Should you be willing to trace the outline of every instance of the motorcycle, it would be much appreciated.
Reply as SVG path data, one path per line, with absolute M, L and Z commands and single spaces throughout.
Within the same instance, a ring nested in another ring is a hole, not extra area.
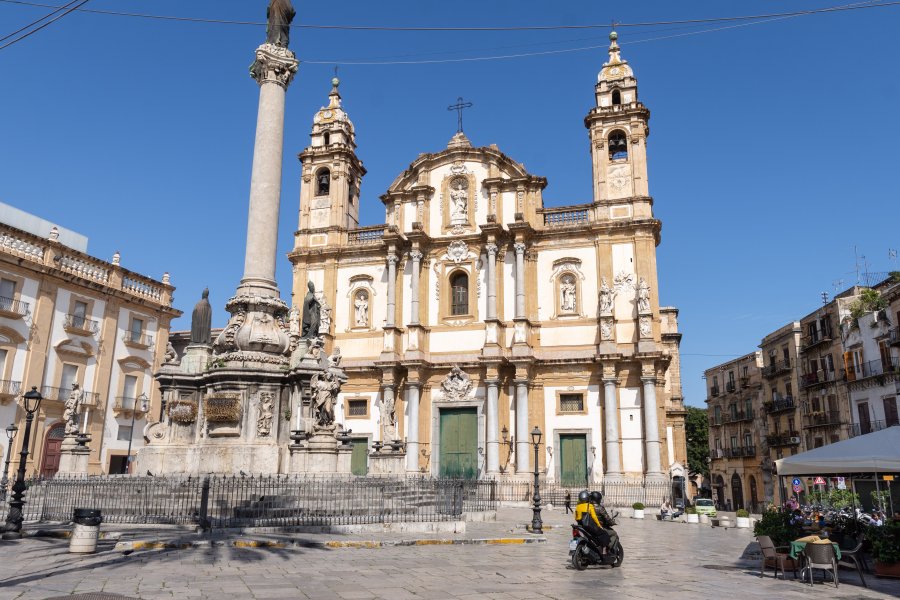
M 569 544 L 569 554 L 573 567 L 577 570 L 584 570 L 591 564 L 608 565 L 614 568 L 621 566 L 624 556 L 624 550 L 618 535 L 612 528 L 615 523 L 616 512 L 611 522 L 603 522 L 602 525 L 612 538 L 612 542 L 609 548 L 602 548 L 594 539 L 587 530 L 578 523 L 572 524 L 572 539 Z

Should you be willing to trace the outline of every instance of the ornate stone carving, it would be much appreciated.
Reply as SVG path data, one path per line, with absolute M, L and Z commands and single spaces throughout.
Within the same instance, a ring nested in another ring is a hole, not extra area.
M 290 84 L 298 70 L 298 62 L 294 53 L 287 48 L 270 43 L 266 43 L 257 48 L 255 60 L 250 68 L 250 75 L 261 85 L 265 83 L 276 83 L 285 89 Z
M 614 288 L 617 293 L 621 293 L 625 291 L 633 291 L 635 288 L 634 275 L 621 270 L 614 278 Z
M 435 275 L 434 279 L 435 281 L 435 299 L 439 301 L 440 299 L 440 284 L 441 280 L 440 269 L 440 261 L 434 261 L 432 268 Z
M 458 366 L 454 366 L 446 378 L 441 383 L 441 388 L 443 399 L 451 401 L 460 401 L 466 399 L 474 387 L 470 377 L 463 371 Z
M 652 336 L 652 326 L 651 317 L 648 315 L 641 315 L 639 318 L 639 325 L 640 337 L 644 338 L 648 338 Z
M 517 254 L 521 254 L 525 252 L 526 248 L 526 244 L 523 242 L 516 242 L 513 246 L 516 253 Z
M 389 253 L 386 258 L 386 259 L 389 264 L 391 263 L 396 265 L 399 260 L 399 258 L 396 254 L 392 253 Z
M 313 375 L 311 382 L 311 387 L 313 398 L 312 408 L 314 423 L 314 430 L 326 430 L 333 429 L 335 424 L 334 408 L 341 385 L 339 380 L 329 371 Z
M 468 217 L 469 183 L 467 177 L 456 177 L 451 181 L 449 186 L 450 194 L 450 221 L 452 225 L 463 225 L 468 224 Z
M 572 313 L 576 312 L 577 304 L 577 288 L 574 276 L 570 274 L 565 274 L 560 281 L 560 307 L 562 312 Z
M 176 423 L 185 424 L 192 423 L 196 420 L 197 414 L 197 404 L 190 397 L 178 399 L 168 405 L 168 414 L 171 421 Z
M 448 258 L 458 265 L 460 263 L 468 257 L 468 246 L 463 240 L 458 240 L 451 242 L 448 248 L 447 253 Z
M 601 277 L 601 284 L 599 292 L 599 307 L 600 315 L 603 316 L 612 314 L 613 301 L 616 293 L 609 287 L 605 277 Z
M 485 249 L 488 255 L 491 256 L 496 257 L 498 252 L 498 246 L 493 243 L 489 243 L 485 245 Z
M 568 257 L 560 259 L 554 261 L 552 274 L 550 275 L 549 280 L 551 283 L 559 277 L 563 272 L 574 272 L 583 282 L 586 278 L 581 269 L 582 260 L 576 258 Z M 535 258 L 537 258 L 535 253 Z
M 613 341 L 613 318 L 602 318 L 600 323 L 601 337 L 601 341 Z
M 364 290 L 359 290 L 356 294 L 354 301 L 355 313 L 355 327 L 368 327 L 369 321 L 369 302 L 368 293 Z
M 393 386 L 386 386 L 381 395 L 380 407 L 382 424 L 382 439 L 386 441 L 396 439 L 396 435 L 397 421 L 396 416 L 394 390 Z
M 333 311 L 333 309 L 330 305 L 325 297 L 323 292 L 318 292 L 317 296 L 320 306 L 320 318 L 319 333 L 329 334 L 331 330 L 331 326 Z
M 339 347 L 335 347 L 332 355 L 328 357 L 329 368 L 336 369 L 340 369 L 342 358 L 341 352 Z
M 179 365 L 180 361 L 178 355 L 171 342 L 167 342 L 166 350 L 163 363 L 165 365 Z
M 645 279 L 641 276 L 637 289 L 637 296 L 636 301 L 639 314 L 648 314 L 651 312 L 650 305 L 650 288 Z
M 65 407 L 63 417 L 65 424 L 65 435 L 76 435 L 79 433 L 78 428 L 78 411 L 84 398 L 84 393 L 81 389 L 79 383 L 72 383 L 72 389 L 68 398 L 65 402 Z
M 257 435 L 261 437 L 270 436 L 274 414 L 275 392 L 264 391 L 259 393 L 259 415 L 257 421 Z
M 242 411 L 241 408 L 241 397 L 239 393 L 229 392 L 215 392 L 206 395 L 204 405 L 204 415 L 207 422 L 212 423 L 235 423 L 240 421 Z

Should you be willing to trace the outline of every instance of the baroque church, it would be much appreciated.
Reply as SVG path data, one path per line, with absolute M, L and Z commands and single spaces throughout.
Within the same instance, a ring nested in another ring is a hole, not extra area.
M 609 53 L 595 84 L 595 105 L 585 118 L 592 158 L 593 200 L 573 207 L 545 208 L 542 195 L 548 179 L 530 173 L 496 146 L 474 147 L 461 131 L 441 151 L 418 156 L 381 197 L 385 207 L 385 224 L 359 227 L 360 189 L 366 170 L 357 154 L 356 134 L 334 79 L 328 102 L 313 118 L 310 145 L 298 155 L 302 164 L 299 226 L 291 254 L 294 305 L 305 296 L 310 281 L 319 292 L 326 351 L 339 354 L 347 376 L 336 405 L 337 418 L 353 435 L 353 473 L 365 473 L 371 450 L 392 444 L 405 447 L 405 471 L 440 476 L 497 477 L 534 472 L 531 432 L 537 427 L 544 434 L 537 465 L 549 479 L 573 485 L 589 481 L 642 478 L 666 480 L 686 462 L 685 414 L 680 381 L 678 310 L 659 302 L 656 255 L 661 230 L 649 193 L 646 151 L 649 111 L 638 99 L 637 81 L 612 32 Z

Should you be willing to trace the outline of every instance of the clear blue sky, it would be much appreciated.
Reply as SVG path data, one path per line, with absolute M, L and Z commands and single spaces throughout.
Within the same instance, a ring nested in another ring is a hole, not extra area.
M 764 334 L 813 310 L 836 280 L 854 283 L 854 244 L 876 272 L 900 268 L 888 260 L 888 248 L 897 248 L 900 81 L 898 77 L 900 6 L 787 19 L 696 35 L 635 43 L 724 25 L 619 28 L 620 43 L 638 78 L 641 98 L 651 110 L 650 187 L 664 232 L 658 249 L 661 302 L 681 308 L 684 392 L 688 403 L 703 405 L 703 369 L 755 348 Z M 181 23 L 75 13 L 1 52 L 3 118 L 0 122 L 0 199 L 90 236 L 90 253 L 108 259 L 118 249 L 125 267 L 157 277 L 171 271 L 177 306 L 189 314 L 174 325 L 188 328 L 190 310 L 204 286 L 210 286 L 216 327 L 226 323 L 224 305 L 241 276 L 258 88 L 246 72 L 265 29 L 252 26 Z M 533 173 L 550 179 L 544 197 L 548 206 L 590 202 L 591 174 L 584 116 L 593 103 L 593 85 L 606 53 L 601 49 L 516 59 L 418 65 L 340 66 L 344 103 L 357 128 L 358 151 L 369 172 L 362 186 L 363 224 L 383 222 L 380 195 L 419 153 L 441 150 L 456 129 L 455 115 L 445 109 L 460 95 L 476 103 L 465 115 L 465 131 L 476 146 L 494 143 Z M 838 0 L 737 3 L 660 1 L 633 3 L 457 0 L 451 3 L 406 0 L 386 2 L 296 3 L 301 24 L 480 26 L 547 25 L 673 20 L 798 10 L 838 5 Z M 440 59 L 537 52 L 606 44 L 607 30 L 422 33 L 299 30 L 291 43 L 301 60 L 342 61 Z M 304 63 L 288 94 L 279 252 L 288 253 L 297 224 L 300 166 L 295 156 L 306 146 L 313 113 L 326 101 L 333 66 Z M 92 0 L 90 8 L 233 20 L 264 21 L 266 0 Z M 49 10 L 0 2 L 0 36 L 16 29 Z M 290 265 L 284 257 L 277 264 L 282 293 L 290 291 Z

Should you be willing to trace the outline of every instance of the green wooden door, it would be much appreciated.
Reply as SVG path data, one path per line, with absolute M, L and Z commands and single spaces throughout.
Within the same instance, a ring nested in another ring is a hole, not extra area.
M 357 438 L 352 440 L 351 471 L 353 475 L 363 476 L 367 474 L 368 470 L 368 438 Z
M 441 409 L 440 418 L 440 477 L 475 479 L 477 475 L 477 412 L 475 408 L 459 408 L 457 409 Z
M 584 435 L 560 435 L 560 481 L 562 485 L 575 487 L 584 485 L 587 481 L 586 439 Z

